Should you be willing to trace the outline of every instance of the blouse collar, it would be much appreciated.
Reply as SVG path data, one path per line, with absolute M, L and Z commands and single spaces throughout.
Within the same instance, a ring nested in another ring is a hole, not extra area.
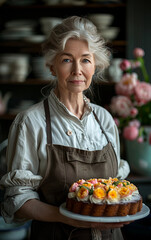
M 59 99 L 54 92 L 54 89 L 52 89 L 50 93 L 50 95 L 58 106 L 62 109 L 67 113 L 70 115 L 75 116 L 73 117 L 77 117 L 72 113 L 68 110 L 68 109 Z M 90 104 L 90 100 L 83 94 L 83 98 L 85 105 L 85 109 L 84 113 L 82 117 L 83 120 L 84 116 L 88 115 L 92 112 L 92 108 Z

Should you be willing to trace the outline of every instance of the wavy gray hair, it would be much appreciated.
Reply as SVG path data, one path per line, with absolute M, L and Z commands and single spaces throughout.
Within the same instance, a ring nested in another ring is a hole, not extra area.
M 62 23 L 57 25 L 52 29 L 48 38 L 43 45 L 43 50 L 45 57 L 47 66 L 51 66 L 56 56 L 59 52 L 64 50 L 67 41 L 71 38 L 79 39 L 84 40 L 88 43 L 89 50 L 94 54 L 96 68 L 95 75 L 94 77 L 98 78 L 102 78 L 102 74 L 103 70 L 109 66 L 110 53 L 108 49 L 105 45 L 105 42 L 101 35 L 97 30 L 96 26 L 89 20 L 88 19 L 76 16 L 72 16 L 67 18 L 62 21 Z

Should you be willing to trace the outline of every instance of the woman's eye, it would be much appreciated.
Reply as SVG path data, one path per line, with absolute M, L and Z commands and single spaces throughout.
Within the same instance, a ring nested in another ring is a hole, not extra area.
M 70 59 L 62 59 L 64 60 L 62 61 L 67 63 L 71 61 Z
M 86 62 L 90 62 L 90 60 L 88 59 L 83 59 L 83 62 L 88 63 Z

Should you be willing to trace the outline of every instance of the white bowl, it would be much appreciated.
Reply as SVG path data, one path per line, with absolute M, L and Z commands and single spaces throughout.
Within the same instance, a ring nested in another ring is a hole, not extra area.
M 5 23 L 5 26 L 7 29 L 19 27 L 27 27 L 31 29 L 35 27 L 37 25 L 36 21 L 32 20 L 21 19 L 19 20 L 15 20 L 9 21 Z
M 30 42 L 35 43 L 39 43 L 43 42 L 46 38 L 45 35 L 34 35 L 30 36 L 26 38 L 23 39 L 27 41 Z
M 105 29 L 103 29 L 100 31 L 102 35 L 102 37 L 103 37 L 107 40 L 114 40 L 117 36 L 120 30 L 118 27 L 109 27 Z
M 9 224 L 5 223 L 4 219 L 0 216 L 0 240 L 22 240 L 26 238 L 28 233 L 29 228 L 31 224 L 31 222 L 27 222 L 23 224 L 24 223 L 15 223 Z
M 97 27 L 102 28 L 100 27 L 104 28 L 112 24 L 114 19 L 114 16 L 110 14 L 91 14 L 90 13 L 89 18 Z
M 40 22 L 42 26 L 47 26 L 49 23 L 50 27 L 54 27 L 56 25 L 61 23 L 62 21 L 62 19 L 61 18 L 53 17 L 50 17 L 46 18 L 40 18 Z

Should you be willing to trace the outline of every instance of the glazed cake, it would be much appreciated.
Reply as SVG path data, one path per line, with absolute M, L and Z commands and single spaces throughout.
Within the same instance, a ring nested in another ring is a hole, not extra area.
M 115 216 L 123 216 L 136 214 L 137 212 L 141 211 L 142 205 L 142 198 L 136 186 L 128 181 L 126 180 L 120 180 L 116 178 L 111 178 L 107 179 L 98 179 L 80 180 L 72 184 L 69 191 L 66 203 L 66 207 L 69 211 L 83 215 L 96 216 L 106 216 L 110 217 Z

